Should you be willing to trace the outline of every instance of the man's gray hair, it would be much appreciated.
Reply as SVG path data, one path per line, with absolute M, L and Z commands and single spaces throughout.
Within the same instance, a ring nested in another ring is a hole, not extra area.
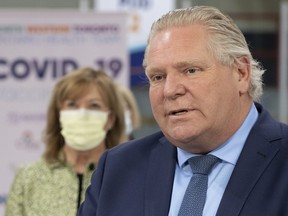
M 233 67 L 236 64 L 246 64 L 238 59 L 244 56 L 248 58 L 250 62 L 251 78 L 249 88 L 249 94 L 254 100 L 259 102 L 263 93 L 263 85 L 262 76 L 264 72 L 259 62 L 253 59 L 244 36 L 239 28 L 229 16 L 225 15 L 216 8 L 208 6 L 196 6 L 191 8 L 176 9 L 169 12 L 153 23 L 148 39 L 147 47 L 146 48 L 143 62 L 143 66 L 146 66 L 146 57 L 151 39 L 159 32 L 174 27 L 185 26 L 193 24 L 200 24 L 207 27 L 209 34 L 209 39 L 207 45 L 210 54 L 223 64 Z

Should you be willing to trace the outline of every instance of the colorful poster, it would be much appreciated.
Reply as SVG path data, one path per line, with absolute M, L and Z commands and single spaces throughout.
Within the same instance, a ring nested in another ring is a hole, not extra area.
M 41 135 L 45 125 L 47 104 L 55 81 L 73 69 L 79 67 L 87 66 L 104 69 L 116 82 L 125 86 L 129 86 L 129 52 L 127 46 L 126 20 L 127 16 L 123 13 L 82 13 L 75 11 L 1 11 L 0 16 L 0 121 L 1 138 L 0 153 L 1 162 L 0 167 L 0 216 L 4 215 L 4 211 L 7 194 L 17 169 L 23 165 L 39 158 L 44 148 Z
M 135 86 L 135 85 L 139 85 L 146 84 L 146 80 L 143 76 L 143 72 L 142 63 L 147 40 L 148 36 L 152 23 L 158 19 L 165 13 L 175 8 L 176 2 L 175 0 L 108 0 L 95 0 L 95 11 L 105 12 L 109 11 L 120 12 L 128 12 L 128 17 L 127 28 L 129 33 L 128 34 L 128 42 L 130 54 L 130 58 L 131 84 Z

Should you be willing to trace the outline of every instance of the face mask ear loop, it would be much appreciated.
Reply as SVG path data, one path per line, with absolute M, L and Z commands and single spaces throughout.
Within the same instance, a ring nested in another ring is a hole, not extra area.
M 130 135 L 133 131 L 133 128 L 131 116 L 131 112 L 129 110 L 125 110 L 124 116 L 125 118 L 125 131 L 126 135 Z

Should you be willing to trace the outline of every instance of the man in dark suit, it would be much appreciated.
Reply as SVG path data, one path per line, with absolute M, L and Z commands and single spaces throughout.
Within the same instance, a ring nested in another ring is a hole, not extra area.
M 212 216 L 288 216 L 288 126 L 274 120 L 259 103 L 262 93 L 262 79 L 263 71 L 256 60 L 251 55 L 243 34 L 230 18 L 214 7 L 201 6 L 175 10 L 166 14 L 154 23 L 150 33 L 143 63 L 150 85 L 150 100 L 153 114 L 162 131 L 116 147 L 104 153 L 91 180 L 91 184 L 87 190 L 85 200 L 80 209 L 79 215 L 84 216 L 176 216 L 183 207 L 190 183 L 197 174 L 190 162 L 190 158 L 211 156 L 218 159 L 208 174 L 203 204 L 199 215 Z M 191 206 L 198 202 L 196 196 L 196 201 L 191 201 Z M 194 185 L 191 191 L 199 189 Z M 203 198 L 201 190 L 197 194 Z

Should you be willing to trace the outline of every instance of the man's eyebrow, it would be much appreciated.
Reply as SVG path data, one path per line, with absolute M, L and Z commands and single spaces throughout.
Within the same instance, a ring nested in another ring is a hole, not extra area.
M 202 60 L 195 59 L 195 60 L 184 61 L 178 62 L 172 65 L 173 68 L 177 69 L 190 66 L 204 66 L 208 63 Z M 146 75 L 147 74 L 152 73 L 163 72 L 167 69 L 164 68 L 158 67 L 151 67 L 147 65 L 144 67 Z
M 145 69 L 145 73 L 147 74 L 148 72 L 148 74 L 151 73 L 155 73 L 163 71 L 165 69 L 163 69 L 156 67 L 150 67 L 148 65 Z
M 176 64 L 172 66 L 175 68 L 178 68 L 185 67 L 193 65 L 206 65 L 207 63 L 201 60 L 192 60 L 190 61 L 186 61 L 174 63 Z

